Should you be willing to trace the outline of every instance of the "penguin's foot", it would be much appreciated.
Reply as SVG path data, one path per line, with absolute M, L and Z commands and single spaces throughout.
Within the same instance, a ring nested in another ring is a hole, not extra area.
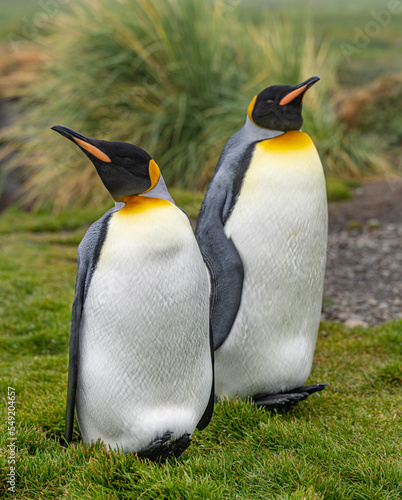
M 176 440 L 170 441 L 173 432 L 166 432 L 161 438 L 157 439 L 145 448 L 136 454 L 141 458 L 146 458 L 152 461 L 158 461 L 163 462 L 170 457 L 179 457 L 191 444 L 191 434 L 185 434 Z
M 287 410 L 291 408 L 301 401 L 307 398 L 307 397 L 315 392 L 323 390 L 329 384 L 321 383 L 298 387 L 288 393 L 268 394 L 257 394 L 252 396 L 252 400 L 256 406 L 263 407 L 269 411 L 280 410 Z
M 314 384 L 302 386 L 298 388 L 292 389 L 292 393 L 296 393 L 303 392 L 308 393 L 308 395 L 310 395 L 316 392 L 324 390 L 328 385 L 327 383 L 316 383 L 318 384 Z
M 300 393 L 273 394 L 258 394 L 252 397 L 254 404 L 259 407 L 265 407 L 263 408 L 270 411 L 279 410 L 285 410 L 289 409 L 295 405 L 300 401 L 305 399 L 310 395 L 306 392 L 298 392 Z

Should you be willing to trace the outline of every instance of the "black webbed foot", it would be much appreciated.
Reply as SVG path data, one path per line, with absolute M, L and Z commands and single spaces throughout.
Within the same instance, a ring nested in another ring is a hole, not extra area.
M 191 444 L 191 434 L 185 434 L 176 440 L 171 441 L 172 432 L 166 432 L 162 437 L 157 439 L 141 451 L 137 453 L 137 456 L 141 458 L 146 458 L 152 461 L 158 461 L 163 462 L 170 457 L 179 457 Z
M 321 383 L 303 386 L 293 389 L 289 393 L 267 394 L 257 394 L 251 397 L 254 404 L 259 407 L 263 407 L 269 411 L 280 410 L 288 410 L 294 406 L 299 402 L 307 398 L 307 397 L 315 392 L 323 390 L 329 384 Z
M 327 383 L 316 383 L 318 384 L 314 384 L 302 386 L 298 388 L 292 389 L 292 393 L 305 392 L 309 394 L 307 395 L 310 395 L 314 393 L 325 389 L 328 385 Z

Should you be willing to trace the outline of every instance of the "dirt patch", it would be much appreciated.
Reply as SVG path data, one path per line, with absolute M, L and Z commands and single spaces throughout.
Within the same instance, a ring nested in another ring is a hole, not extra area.
M 353 201 L 331 204 L 329 208 L 329 233 L 327 263 L 324 292 L 323 320 L 339 321 L 352 325 L 374 325 L 392 319 L 402 318 L 402 178 L 385 181 L 368 183 L 356 191 Z

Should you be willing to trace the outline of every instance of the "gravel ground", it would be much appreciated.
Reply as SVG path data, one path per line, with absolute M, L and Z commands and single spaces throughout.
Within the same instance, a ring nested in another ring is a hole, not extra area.
M 329 211 L 329 231 L 327 265 L 324 289 L 324 303 L 322 319 L 332 321 L 339 321 L 351 326 L 375 325 L 391 319 L 402 318 L 402 178 L 388 181 L 368 183 L 356 191 L 353 201 L 331 204 Z

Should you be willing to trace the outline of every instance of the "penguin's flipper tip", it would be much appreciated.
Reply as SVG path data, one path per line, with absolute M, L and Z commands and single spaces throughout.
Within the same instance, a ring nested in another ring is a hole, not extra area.
M 157 439 L 139 452 L 137 452 L 137 457 L 148 459 L 152 461 L 158 461 L 162 463 L 166 461 L 170 457 L 179 457 L 191 444 L 191 434 L 185 434 L 176 440 L 170 441 L 173 432 L 166 432 L 162 437 Z

